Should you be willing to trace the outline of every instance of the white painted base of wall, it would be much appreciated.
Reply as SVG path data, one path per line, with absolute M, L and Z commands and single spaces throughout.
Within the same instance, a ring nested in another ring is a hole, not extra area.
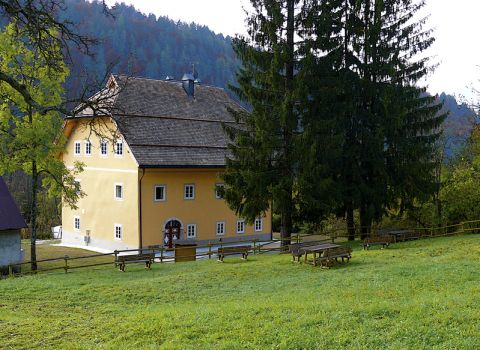
M 108 253 L 112 253 L 112 250 L 108 249 L 105 249 L 91 246 L 79 245 L 64 243 L 61 243 L 57 244 L 51 244 L 51 246 L 66 247 L 70 248 L 74 248 L 88 250 L 94 252 L 103 253 L 107 254 Z
M 97 252 L 106 253 L 112 252 L 116 250 L 123 250 L 134 249 L 139 248 L 126 245 L 125 243 L 120 240 L 116 241 L 117 240 L 104 240 L 98 239 L 93 236 L 90 237 L 90 241 L 87 245 L 84 241 L 84 236 L 77 232 L 70 232 L 64 230 L 62 234 L 62 239 L 60 245 L 69 247 L 80 248 Z

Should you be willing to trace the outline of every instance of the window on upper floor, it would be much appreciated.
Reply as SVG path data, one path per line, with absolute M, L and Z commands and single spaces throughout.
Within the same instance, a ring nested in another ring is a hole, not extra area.
M 120 140 L 118 140 L 115 145 L 115 155 L 118 156 L 123 156 L 123 142 Z
M 154 201 L 165 201 L 166 199 L 166 186 L 164 185 L 155 185 L 154 188 Z
M 105 140 L 101 140 L 100 145 L 100 155 L 102 156 L 106 156 L 108 151 L 108 142 Z
M 187 234 L 187 238 L 195 238 L 196 236 L 196 224 L 187 224 L 187 231 L 186 229 Z
M 76 141 L 74 144 L 74 155 L 81 155 L 81 143 L 80 141 Z
M 118 200 L 124 199 L 123 198 L 123 184 L 119 183 L 116 183 L 114 186 L 114 198 Z
M 223 199 L 224 195 L 224 187 L 225 187 L 223 183 L 217 183 L 215 186 L 215 198 L 218 199 Z
M 75 218 L 74 216 L 74 229 L 77 231 L 81 230 L 80 229 L 80 217 L 76 216 Z
M 254 223 L 254 228 L 256 232 L 261 232 L 263 229 L 263 220 L 261 218 L 257 218 Z
M 223 221 L 221 222 L 216 222 L 216 235 L 224 235 L 225 233 L 225 222 Z
M 237 223 L 236 232 L 240 234 L 243 233 L 245 233 L 245 221 L 243 220 L 238 220 Z
M 184 187 L 184 199 L 191 200 L 195 198 L 195 185 L 193 184 L 185 184 Z
M 123 235 L 122 229 L 122 225 L 118 224 L 115 224 L 114 227 L 114 238 L 117 240 L 121 240 L 122 238 L 122 233 Z
M 86 142 L 85 140 L 85 155 L 89 156 L 90 155 L 92 154 L 92 146 L 91 142 L 87 140 Z

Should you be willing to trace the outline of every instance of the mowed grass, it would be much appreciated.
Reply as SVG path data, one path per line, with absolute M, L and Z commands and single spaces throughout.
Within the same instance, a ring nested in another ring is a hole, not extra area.
M 39 271 L 49 269 L 62 268 L 66 265 L 62 258 L 66 256 L 73 258 L 85 257 L 84 259 L 72 260 L 68 261 L 68 266 L 71 267 L 102 263 L 111 263 L 113 267 L 114 257 L 109 255 L 103 256 L 88 257 L 90 256 L 99 254 L 94 252 L 86 250 L 59 246 L 52 246 L 51 244 L 59 243 L 61 241 L 45 241 L 42 243 L 36 243 L 37 267 Z M 31 253 L 29 241 L 25 240 L 22 243 L 22 247 L 24 251 L 24 262 L 31 262 Z M 27 263 L 28 264 L 22 264 L 21 269 L 23 273 L 31 271 L 31 265 Z M 54 258 L 60 258 L 57 260 L 50 260 Z M 41 261 L 43 260 L 47 260 L 49 261 Z
M 386 249 L 373 248 L 369 251 L 354 250 L 352 262 L 328 270 L 292 263 L 288 255 L 269 255 L 253 256 L 246 262 L 232 256 L 223 264 L 212 260 L 173 264 L 157 264 L 149 271 L 140 266 L 127 265 L 127 272 L 122 273 L 109 266 L 91 270 L 77 270 L 70 273 L 43 274 L 0 281 L 0 348 L 27 349 L 273 349 L 480 349 L 480 236 L 474 235 L 423 240 L 398 244 Z

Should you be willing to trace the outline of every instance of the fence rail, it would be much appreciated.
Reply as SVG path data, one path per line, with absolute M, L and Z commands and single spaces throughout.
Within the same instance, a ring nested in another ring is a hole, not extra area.
M 100 253 L 83 256 L 70 257 L 67 255 L 60 257 L 44 259 L 36 261 L 37 265 L 58 262 L 59 266 L 49 266 L 33 271 L 15 272 L 25 265 L 30 265 L 33 261 L 28 261 L 8 266 L 10 276 L 14 276 L 32 274 L 40 272 L 47 272 L 63 270 L 66 274 L 70 270 L 109 265 L 116 265 L 117 258 L 121 255 L 140 253 L 154 253 L 155 257 L 154 261 L 162 263 L 170 262 L 174 262 L 178 251 L 193 249 L 190 247 L 176 247 L 173 249 L 166 248 L 162 246 L 150 246 L 145 248 L 123 250 L 119 250 L 109 253 Z M 321 242 L 334 242 L 343 239 L 347 240 L 351 238 L 348 234 L 345 234 L 346 229 L 340 229 L 318 234 L 295 234 L 286 239 L 278 238 L 266 241 L 256 239 L 225 242 L 198 244 L 195 247 L 195 253 L 191 255 L 180 254 L 183 259 L 192 260 L 199 258 L 206 258 L 210 259 L 217 254 L 219 249 L 237 244 L 250 244 L 252 247 L 253 254 L 262 254 L 276 252 L 282 253 L 286 251 L 287 245 L 293 243 L 299 243 L 311 238 L 316 241 Z M 452 225 L 447 225 L 439 227 L 428 227 L 405 229 L 404 230 L 416 233 L 417 238 L 431 238 L 461 234 L 476 233 L 480 233 L 480 220 L 475 220 Z M 355 231 L 354 239 L 363 238 L 358 226 Z M 379 230 L 374 229 L 366 236 L 379 234 Z M 75 265 L 75 262 L 85 262 L 86 264 Z M 324 236 L 324 239 L 314 239 L 319 236 Z M 86 261 L 89 259 L 97 259 L 94 261 Z M 105 259 L 105 261 L 98 261 L 98 259 Z M 286 241 L 286 245 L 281 243 Z

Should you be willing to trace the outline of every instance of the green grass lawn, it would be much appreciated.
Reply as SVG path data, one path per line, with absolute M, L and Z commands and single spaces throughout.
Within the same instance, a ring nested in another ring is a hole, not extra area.
M 291 262 L 288 255 L 269 255 L 253 256 L 245 262 L 236 257 L 229 257 L 223 265 L 214 260 L 173 264 L 157 264 L 149 271 L 140 266 L 127 265 L 127 272 L 122 273 L 109 266 L 88 270 L 81 269 L 68 273 L 43 274 L 0 281 L 0 348 L 29 349 L 35 348 L 82 349 L 315 349 L 480 349 L 480 236 L 473 235 L 425 240 L 398 244 L 384 250 L 375 248 L 369 251 L 354 250 L 352 262 L 327 270 Z
M 43 270 L 55 268 L 61 268 L 65 265 L 63 260 L 43 261 L 41 260 L 56 258 L 61 258 L 68 255 L 70 258 L 85 257 L 97 254 L 99 254 L 94 252 L 82 249 L 57 246 L 52 246 L 51 243 L 58 243 L 61 241 L 45 241 L 42 243 L 37 243 L 36 248 L 38 270 Z M 76 260 L 72 260 L 68 262 L 69 266 L 73 267 L 77 266 L 111 262 L 113 267 L 114 256 L 104 256 L 102 257 L 95 257 Z M 25 239 L 22 243 L 22 247 L 25 253 L 24 259 L 25 263 L 31 261 L 30 242 Z M 22 272 L 30 272 L 30 264 L 22 264 Z

